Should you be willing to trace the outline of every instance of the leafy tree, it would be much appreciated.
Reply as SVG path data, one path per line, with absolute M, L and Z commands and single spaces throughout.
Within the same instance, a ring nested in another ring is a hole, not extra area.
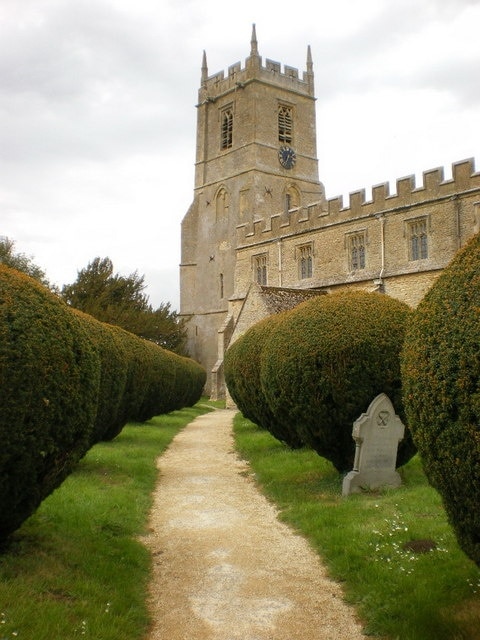
M 150 306 L 148 311 L 143 315 L 144 325 L 139 335 L 155 342 L 166 349 L 181 354 L 185 354 L 185 342 L 186 338 L 185 321 L 179 318 L 177 312 L 171 309 L 170 303 L 163 303 L 154 311 Z
M 105 322 L 118 325 L 134 333 L 137 314 L 148 309 L 148 299 L 143 293 L 145 286 L 143 277 L 139 277 L 136 272 L 127 277 L 114 274 L 113 262 L 108 258 L 101 259 L 97 257 L 85 268 L 79 271 L 75 283 L 62 287 L 62 296 L 68 304 Z
M 0 236 L 0 263 L 26 274 L 35 279 L 45 286 L 52 288 L 46 277 L 45 272 L 39 267 L 33 263 L 32 257 L 26 255 L 15 251 L 15 242 L 7 237 L 5 236 Z
M 145 287 L 144 277 L 135 272 L 127 276 L 114 273 L 114 266 L 110 259 L 96 257 L 87 267 L 79 271 L 75 282 L 62 288 L 61 295 L 69 305 L 93 316 L 101 321 L 121 327 L 130 332 L 154 342 L 167 349 L 183 355 L 186 334 L 183 321 L 179 319 L 177 313 L 171 310 L 169 303 L 162 303 L 158 309 L 153 309 L 144 291 Z

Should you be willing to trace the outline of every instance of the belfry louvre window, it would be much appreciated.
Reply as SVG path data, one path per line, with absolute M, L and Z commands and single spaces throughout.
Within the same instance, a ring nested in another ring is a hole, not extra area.
M 254 272 L 255 282 L 261 285 L 267 285 L 267 255 L 265 254 L 254 257 Z
M 304 279 L 311 278 L 313 274 L 313 248 L 311 244 L 298 247 L 298 256 L 299 278 Z
M 221 114 L 221 149 L 228 149 L 232 147 L 233 137 L 233 111 L 231 108 L 224 109 Z
M 349 251 L 349 265 L 350 271 L 355 271 L 365 269 L 366 260 L 365 237 L 365 233 L 359 233 L 351 234 L 348 239 Z
M 427 223 L 427 219 L 425 218 L 415 220 L 408 222 L 409 252 L 409 260 L 414 261 L 428 258 L 428 246 Z
M 284 105 L 280 105 L 278 111 L 278 133 L 280 142 L 290 144 L 292 141 L 292 108 Z

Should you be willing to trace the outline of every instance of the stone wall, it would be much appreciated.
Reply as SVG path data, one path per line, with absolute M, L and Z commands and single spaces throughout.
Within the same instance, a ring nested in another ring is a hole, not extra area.
M 418 303 L 440 272 L 450 261 L 458 249 L 478 230 L 480 205 L 480 174 L 475 172 L 473 160 L 466 160 L 452 165 L 452 179 L 444 181 L 442 168 L 424 172 L 422 185 L 416 187 L 413 176 L 397 180 L 397 193 L 390 194 L 386 183 L 372 188 L 372 200 L 366 200 L 363 190 L 350 194 L 349 206 L 344 207 L 342 198 L 329 199 L 325 206 L 320 203 L 271 216 L 266 222 L 260 221 L 251 225 L 242 224 L 237 226 L 237 254 L 235 280 L 237 296 L 245 293 L 254 275 L 254 264 L 257 256 L 266 254 L 268 267 L 268 286 L 333 289 L 348 286 L 355 286 L 370 290 L 379 289 L 414 306 Z M 429 256 L 412 260 L 411 251 L 410 224 L 418 220 L 425 220 Z M 349 251 L 349 239 L 352 234 L 362 234 L 365 242 L 365 264 L 363 268 L 352 269 Z M 299 267 L 299 250 L 304 245 L 310 245 L 313 257 L 312 277 L 302 279 Z

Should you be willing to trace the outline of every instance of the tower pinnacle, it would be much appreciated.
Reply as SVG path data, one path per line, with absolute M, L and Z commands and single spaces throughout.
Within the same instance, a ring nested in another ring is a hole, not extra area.
M 256 34 L 256 27 L 254 23 L 252 26 L 251 47 L 250 56 L 258 56 L 258 44 Z
M 308 45 L 307 50 L 307 65 L 306 63 L 307 69 L 307 73 L 313 73 L 313 62 L 312 58 L 311 49 L 310 45 Z
M 201 83 L 202 87 L 205 87 L 207 83 L 208 77 L 208 69 L 207 64 L 206 53 L 204 49 L 203 54 L 201 72 Z

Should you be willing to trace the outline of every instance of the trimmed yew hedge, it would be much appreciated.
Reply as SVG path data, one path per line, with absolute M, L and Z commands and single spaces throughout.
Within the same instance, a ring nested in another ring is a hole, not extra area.
M 303 303 L 285 314 L 282 322 L 278 324 L 268 338 L 262 353 L 261 372 L 261 384 L 272 412 L 293 424 L 302 439 L 318 453 L 332 462 L 338 471 L 352 470 L 355 449 L 352 433 L 353 422 L 366 410 L 373 399 L 382 392 L 387 394 L 400 417 L 404 419 L 401 391 L 400 357 L 406 321 L 411 312 L 406 304 L 382 294 L 359 291 L 350 291 L 318 297 Z M 405 436 L 399 447 L 397 465 L 403 465 L 415 452 L 410 433 L 406 430 Z
M 172 352 L 167 352 L 170 354 L 172 363 L 176 378 L 175 392 L 172 396 L 173 406 L 173 410 L 179 409 L 195 405 L 200 398 L 206 382 L 206 371 L 199 363 L 190 358 L 176 354 Z
M 155 416 L 193 405 L 200 399 L 206 380 L 206 370 L 195 361 L 166 350 L 152 342 L 138 337 L 116 326 L 107 325 L 112 332 L 119 336 L 127 353 L 127 365 L 125 386 L 119 412 L 123 425 L 128 421 L 144 422 Z M 112 432 L 105 434 L 104 439 L 112 439 L 117 433 Z
M 411 312 L 407 305 L 383 294 L 352 291 L 316 297 L 299 305 L 291 310 L 267 319 L 249 330 L 227 351 L 225 373 L 228 387 L 232 397 L 247 417 L 270 430 L 278 438 L 277 432 L 296 434 L 297 442 L 306 444 L 333 463 L 339 472 L 351 470 L 353 466 L 355 447 L 352 435 L 353 422 L 366 410 L 373 399 L 382 392 L 388 395 L 400 417 L 405 420 L 401 391 L 400 356 L 406 322 Z M 408 429 L 398 449 L 397 466 L 404 464 L 416 451 Z
M 461 548 L 480 567 L 480 235 L 477 235 L 458 253 L 417 307 L 409 324 L 402 356 L 402 368 L 405 407 L 415 442 L 421 455 L 425 472 L 429 481 L 441 494 L 447 513 Z
M 70 310 L 78 316 L 87 328 L 90 336 L 98 353 L 100 361 L 100 377 L 97 410 L 90 441 L 92 445 L 99 441 L 111 439 L 120 433 L 128 418 L 121 410 L 123 397 L 127 379 L 128 355 L 124 340 L 111 326 L 98 321 L 91 316 L 75 309 Z
M 65 478 L 90 446 L 97 411 L 100 377 L 100 359 L 86 324 L 53 294 L 29 277 L 0 265 L 0 381 L 1 399 L 0 422 L 0 539 L 16 529 Z
M 128 421 L 145 421 L 156 415 L 194 404 L 200 398 L 206 377 L 205 370 L 190 359 L 181 357 L 121 329 L 100 322 L 67 306 L 62 300 L 31 278 L 0 264 L 0 383 L 1 397 L 0 424 L 0 540 L 14 531 L 65 478 L 73 469 L 78 461 L 96 441 L 114 438 Z
M 144 422 L 156 415 L 171 411 L 174 406 L 170 399 L 170 388 L 173 384 L 174 373 L 170 361 L 169 354 L 155 344 L 132 335 L 129 347 L 132 352 L 132 363 L 136 378 L 134 387 L 137 390 L 129 395 L 133 400 L 130 410 L 130 419 L 139 422 Z
M 231 397 L 244 416 L 259 426 L 266 429 L 280 441 L 292 448 L 300 448 L 303 443 L 297 432 L 288 420 L 284 421 L 281 416 L 275 416 L 270 409 L 265 397 L 260 381 L 260 367 L 263 348 L 267 339 L 277 322 L 281 320 L 281 316 L 270 316 L 252 327 L 228 348 L 224 358 L 224 372 L 226 384 Z

